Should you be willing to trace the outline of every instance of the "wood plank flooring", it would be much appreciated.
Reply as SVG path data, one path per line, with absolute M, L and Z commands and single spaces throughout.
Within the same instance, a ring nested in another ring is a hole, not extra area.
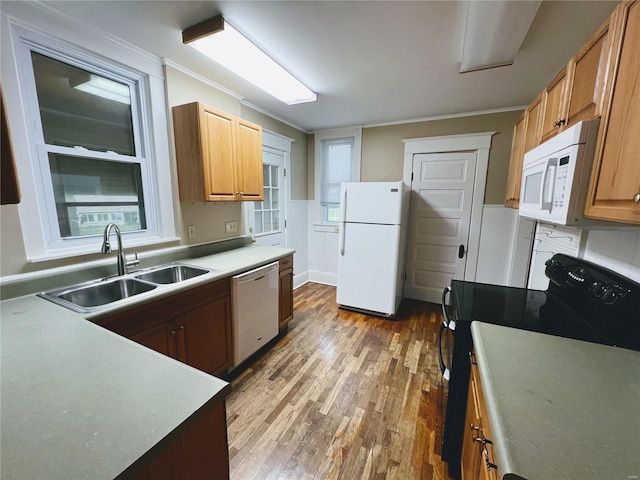
M 227 401 L 227 414 L 231 480 L 387 479 L 414 480 L 448 479 L 445 464 L 440 460 L 442 399 L 436 339 L 441 317 L 438 306 L 410 300 L 404 300 L 396 319 L 389 320 L 339 309 L 335 302 L 335 287 L 310 283 L 294 291 L 294 318 L 290 323 L 288 332 L 279 342 L 232 382 L 233 390 Z

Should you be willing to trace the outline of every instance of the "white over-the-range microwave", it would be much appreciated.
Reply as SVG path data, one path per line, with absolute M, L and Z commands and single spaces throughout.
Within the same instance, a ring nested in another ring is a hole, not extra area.
M 598 222 L 583 217 L 600 122 L 600 118 L 580 122 L 562 132 L 526 153 L 524 157 L 519 209 L 519 215 L 545 222 L 563 225 L 587 226 Z

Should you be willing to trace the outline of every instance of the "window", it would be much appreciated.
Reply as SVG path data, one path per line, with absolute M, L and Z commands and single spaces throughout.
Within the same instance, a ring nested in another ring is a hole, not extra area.
M 340 218 L 340 191 L 342 182 L 359 181 L 361 128 L 357 127 L 349 129 L 338 129 L 316 133 L 315 139 L 316 145 L 316 191 L 320 194 L 315 196 L 319 205 L 319 218 L 322 223 L 338 222 Z
M 280 219 L 280 212 L 281 208 L 280 203 L 280 175 L 279 168 L 283 168 L 280 165 L 263 163 L 264 200 L 260 202 L 255 202 L 254 210 L 255 220 L 255 231 L 256 235 L 271 233 L 277 232 L 281 230 Z M 267 152 L 264 156 L 269 156 Z
M 25 200 L 19 208 L 24 227 L 23 233 L 27 258 L 34 261 L 97 252 L 105 226 L 109 223 L 117 224 L 125 237 L 127 247 L 174 239 L 173 209 L 171 195 L 159 198 L 158 191 L 171 191 L 168 149 L 158 139 L 167 143 L 163 78 L 123 66 L 136 63 L 111 61 L 103 54 L 93 54 L 58 40 L 14 26 L 15 54 L 26 124 L 34 127 L 26 130 L 32 164 L 23 167 L 33 183 L 26 182 Z

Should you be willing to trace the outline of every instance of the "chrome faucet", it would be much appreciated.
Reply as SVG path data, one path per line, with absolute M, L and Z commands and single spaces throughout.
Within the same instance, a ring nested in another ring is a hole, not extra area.
M 128 272 L 128 267 L 133 266 L 138 264 L 137 253 L 134 261 L 127 262 L 123 247 L 120 229 L 115 223 L 110 223 L 106 225 L 104 232 L 103 243 L 101 249 L 101 254 L 108 254 L 112 252 L 109 238 L 112 227 L 115 231 L 118 242 L 118 248 L 117 263 L 118 275 L 126 275 Z

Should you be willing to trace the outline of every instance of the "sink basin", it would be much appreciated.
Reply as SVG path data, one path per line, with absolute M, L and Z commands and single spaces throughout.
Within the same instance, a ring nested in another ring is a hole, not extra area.
M 212 270 L 186 265 L 170 265 L 172 266 L 161 267 L 157 269 L 144 273 L 135 276 L 135 278 L 158 284 L 170 284 L 179 282 L 193 278 L 210 272 Z
M 147 292 L 157 288 L 168 288 L 169 285 L 174 284 L 218 270 L 206 268 L 202 268 L 184 264 L 174 263 L 160 266 L 146 271 L 134 272 L 125 276 L 120 276 L 96 281 L 92 281 L 76 285 L 44 292 L 37 294 L 41 297 L 77 312 L 84 313 L 95 311 L 105 307 L 114 302 Z
M 111 281 L 95 282 L 88 284 L 50 291 L 38 295 L 42 297 L 69 308 L 76 311 L 85 312 L 94 310 L 99 307 L 155 289 L 158 286 L 132 278 L 120 278 Z

